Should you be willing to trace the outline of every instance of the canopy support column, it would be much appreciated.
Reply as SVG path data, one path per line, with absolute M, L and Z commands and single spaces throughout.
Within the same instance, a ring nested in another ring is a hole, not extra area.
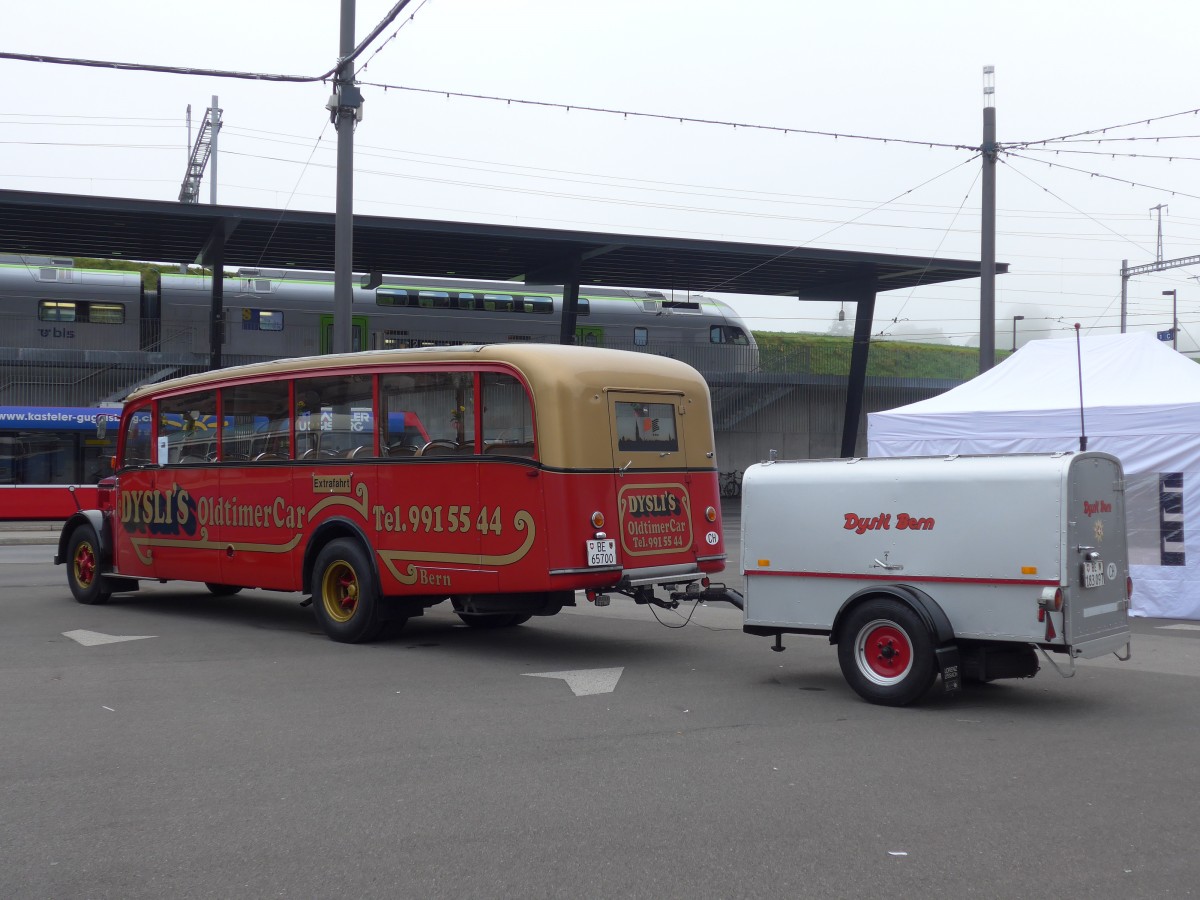
M 866 375 L 877 288 L 876 278 L 853 285 L 851 298 L 856 304 L 856 313 L 841 446 L 841 458 L 854 457 L 862 412 Z

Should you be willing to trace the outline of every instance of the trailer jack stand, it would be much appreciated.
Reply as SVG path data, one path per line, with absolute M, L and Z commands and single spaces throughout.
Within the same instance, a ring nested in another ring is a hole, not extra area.
M 777 632 L 775 636 L 775 644 L 770 648 L 775 652 L 783 652 L 786 648 L 782 644 L 782 632 Z

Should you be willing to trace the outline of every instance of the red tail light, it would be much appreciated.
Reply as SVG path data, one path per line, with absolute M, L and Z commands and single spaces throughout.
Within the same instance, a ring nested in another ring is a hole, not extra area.
M 1131 601 L 1133 590 L 1133 582 L 1131 576 L 1127 576 L 1126 581 L 1126 599 Z

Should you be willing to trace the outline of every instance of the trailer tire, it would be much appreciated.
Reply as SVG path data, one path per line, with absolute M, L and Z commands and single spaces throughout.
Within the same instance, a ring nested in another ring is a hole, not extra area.
M 920 698 L 931 686 L 937 675 L 937 668 L 933 638 L 917 614 L 900 601 L 884 598 L 874 598 L 861 603 L 850 612 L 839 635 L 838 656 L 843 675 L 853 690 L 868 702 L 890 706 L 905 706 Z
M 358 643 L 370 641 L 377 637 L 384 623 L 382 604 L 369 559 L 358 541 L 346 538 L 332 540 L 317 555 L 313 571 L 313 610 L 322 628 L 332 640 L 347 643 Z
M 67 570 L 69 587 L 76 601 L 86 605 L 97 605 L 107 603 L 112 593 L 103 589 L 99 543 L 94 527 L 85 524 L 78 527 L 72 532 L 68 542 L 67 555 Z

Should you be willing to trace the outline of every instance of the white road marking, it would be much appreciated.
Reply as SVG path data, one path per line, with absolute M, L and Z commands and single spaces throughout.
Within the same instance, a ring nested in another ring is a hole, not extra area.
M 1173 625 L 1161 626 L 1156 626 L 1156 630 L 1191 630 L 1200 631 L 1200 625 L 1190 624 L 1171 624 Z
M 156 637 L 151 635 L 137 636 L 124 636 L 112 635 L 86 630 L 73 630 L 61 634 L 85 646 L 94 646 L 113 643 L 146 639 Z
M 606 693 L 610 693 L 614 690 L 623 671 L 623 667 L 540 673 L 523 673 L 530 677 L 555 678 L 564 680 L 576 696 L 582 696 Z

